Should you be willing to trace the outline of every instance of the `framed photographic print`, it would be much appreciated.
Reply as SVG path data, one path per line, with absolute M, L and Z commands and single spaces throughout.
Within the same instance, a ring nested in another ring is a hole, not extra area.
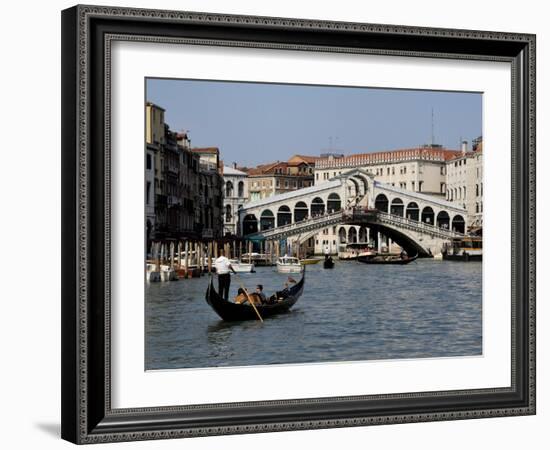
M 63 97 L 62 164 L 63 205 L 62 330 L 62 437 L 76 444 L 535 414 L 535 35 L 91 6 L 75 6 L 62 12 Z

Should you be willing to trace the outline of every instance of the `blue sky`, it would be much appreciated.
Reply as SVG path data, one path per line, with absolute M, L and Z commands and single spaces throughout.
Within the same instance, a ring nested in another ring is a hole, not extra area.
M 234 161 L 243 167 L 276 160 L 284 160 L 295 154 L 318 155 L 323 152 L 331 151 L 348 154 L 413 147 L 431 142 L 432 108 L 434 120 L 434 142 L 453 149 L 459 148 L 461 139 L 471 140 L 482 134 L 482 94 L 473 93 L 361 88 L 184 80 L 147 79 L 147 100 L 166 109 L 165 119 L 173 131 L 188 130 L 194 147 L 219 147 L 222 158 L 227 165 Z

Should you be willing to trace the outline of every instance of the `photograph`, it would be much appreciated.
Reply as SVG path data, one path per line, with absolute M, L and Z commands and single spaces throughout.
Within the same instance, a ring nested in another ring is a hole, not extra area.
M 474 92 L 192 79 L 146 78 L 144 106 L 144 207 L 145 371 L 434 358 L 483 357 L 483 92 Z

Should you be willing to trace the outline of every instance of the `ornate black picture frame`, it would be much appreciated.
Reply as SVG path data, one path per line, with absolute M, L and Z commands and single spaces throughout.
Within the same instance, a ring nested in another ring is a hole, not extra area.
M 76 6 L 62 12 L 62 394 L 62 438 L 79 444 L 90 443 L 353 426 L 535 414 L 535 36 L 528 34 L 409 27 L 401 26 L 317 21 L 89 6 Z M 286 400 L 205 405 L 117 409 L 111 408 L 110 299 L 110 75 L 110 45 L 115 40 L 141 40 L 145 42 L 174 43 L 183 41 L 200 45 L 236 46 L 270 49 L 371 54 L 510 62 L 512 67 L 512 231 L 511 244 L 512 272 L 512 361 L 511 386 L 504 388 Z

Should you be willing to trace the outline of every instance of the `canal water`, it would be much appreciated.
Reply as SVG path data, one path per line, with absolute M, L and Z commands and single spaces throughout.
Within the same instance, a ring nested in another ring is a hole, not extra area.
M 424 259 L 403 266 L 364 265 L 358 262 L 337 260 L 334 269 L 324 269 L 322 263 L 307 266 L 305 288 L 301 297 L 289 313 L 266 319 L 263 324 L 257 321 L 231 323 L 223 322 L 204 300 L 209 277 L 162 283 L 152 283 L 146 286 L 145 327 L 145 370 L 323 362 L 481 355 L 482 349 L 482 286 L 481 263 L 436 261 Z M 275 267 L 258 267 L 256 273 L 238 275 L 251 291 L 259 283 L 263 284 L 266 296 L 281 288 L 289 275 L 278 274 Z M 235 295 L 239 285 L 236 277 L 232 277 L 230 296 Z M 297 281 L 301 276 L 292 274 Z

